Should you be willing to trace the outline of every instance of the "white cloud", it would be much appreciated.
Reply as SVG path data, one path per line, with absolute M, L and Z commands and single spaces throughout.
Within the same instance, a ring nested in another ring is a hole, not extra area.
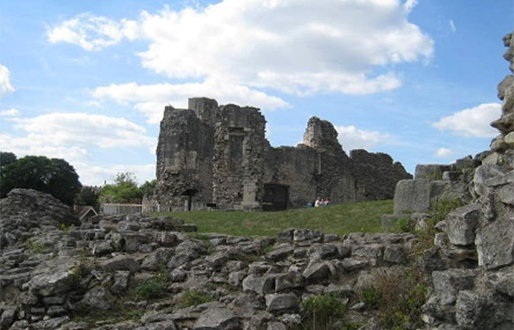
M 286 1 L 238 0 L 226 0 L 201 10 L 188 8 L 181 11 L 164 10 L 155 15 L 143 13 L 140 24 L 142 34 L 152 42 L 148 50 L 140 54 L 145 67 L 173 78 L 212 77 L 258 87 L 270 87 L 284 92 L 301 94 L 322 91 L 334 91 L 346 93 L 370 93 L 399 87 L 399 81 L 393 74 L 377 75 L 370 74 L 374 66 L 384 66 L 396 63 L 415 61 L 432 55 L 433 41 L 407 20 L 407 15 L 417 1 L 409 1 L 404 5 L 398 0 L 374 0 L 352 1 L 326 0 L 322 3 L 309 0 Z M 352 87 L 355 81 L 364 88 Z
M 32 118 L 22 118 L 16 119 L 16 128 L 23 130 L 29 133 L 29 137 L 33 138 L 36 143 L 41 143 L 58 146 L 62 145 L 85 146 L 96 146 L 102 148 L 131 147 L 136 146 L 151 146 L 155 144 L 154 139 L 145 135 L 146 131 L 144 127 L 133 123 L 123 118 L 116 118 L 103 115 L 94 115 L 82 113 L 51 113 Z
M 147 181 L 155 179 L 155 164 L 135 165 L 115 165 L 106 167 L 93 165 L 83 162 L 77 162 L 74 167 L 75 167 L 77 174 L 79 174 L 81 183 L 85 185 L 99 186 L 112 183 L 118 173 L 123 173 L 130 172 L 134 174 L 139 185 Z
M 30 135 L 23 137 L 15 137 L 5 134 L 0 134 L 0 150 L 5 151 L 12 152 L 18 156 L 16 157 L 22 157 L 28 155 L 43 155 L 52 158 L 58 158 L 65 159 L 70 162 L 74 160 L 87 158 L 89 155 L 87 149 L 83 147 L 71 146 L 65 146 L 52 144 L 48 144 L 43 140 L 39 140 L 40 136 L 34 135 Z
M 369 150 L 378 144 L 382 144 L 390 140 L 389 134 L 381 133 L 377 131 L 371 131 L 363 130 L 359 129 L 354 126 L 335 126 L 335 128 L 338 133 L 338 140 L 342 145 L 344 150 L 348 151 L 356 149 L 364 149 Z
M 132 40 L 136 38 L 137 34 L 137 23 L 133 21 L 123 20 L 119 22 L 103 17 L 94 16 L 88 13 L 84 13 L 76 16 L 72 19 L 63 22 L 59 25 L 47 30 L 47 40 L 52 43 L 64 42 L 73 44 L 79 46 L 87 51 L 97 51 L 109 46 L 117 45 L 124 38 Z
M 436 157 L 442 158 L 446 158 L 451 157 L 454 153 L 455 152 L 451 149 L 442 147 L 436 151 Z
M 289 107 L 288 103 L 277 97 L 268 95 L 266 93 L 250 89 L 244 86 L 218 82 L 213 80 L 209 80 L 203 83 L 169 84 L 141 85 L 134 83 L 130 83 L 98 87 L 93 92 L 93 97 L 100 99 L 111 99 L 121 104 L 134 104 L 135 108 L 146 115 L 150 123 L 157 123 L 162 119 L 164 107 L 170 104 L 177 108 L 187 108 L 187 100 L 191 97 L 196 97 L 207 96 L 215 99 L 222 104 L 231 103 L 252 105 L 267 110 Z
M 16 117 L 20 116 L 20 112 L 16 109 L 12 108 L 11 109 L 2 111 L 0 112 L 0 116 L 5 117 Z
M 27 155 L 41 155 L 53 158 L 61 158 L 73 165 L 83 184 L 92 185 L 102 184 L 106 180 L 112 180 L 118 172 L 133 172 L 141 182 L 152 179 L 155 175 L 155 164 L 145 165 L 117 165 L 104 167 L 87 164 L 91 159 L 93 148 L 145 148 L 151 153 L 155 153 L 156 138 L 147 136 L 145 128 L 122 118 L 118 118 L 101 115 L 95 115 L 80 113 L 54 113 L 31 118 L 13 118 L 15 128 L 27 132 L 25 136 L 14 136 L 6 134 L 0 134 L 0 150 L 12 152 L 19 157 Z
M 501 105 L 498 103 L 489 103 L 485 104 L 481 104 L 475 107 L 463 110 L 446 117 L 441 118 L 440 120 L 432 124 L 433 127 L 443 130 L 450 130 L 459 135 L 470 137 L 476 137 L 491 138 L 495 137 L 498 133 L 495 129 L 490 126 L 491 122 L 497 119 L 501 116 Z
M 5 94 L 10 93 L 15 91 L 14 87 L 11 85 L 10 80 L 10 72 L 8 68 L 1 64 L 0 65 L 0 98 L 4 96 Z
M 433 51 L 433 41 L 416 26 L 408 21 L 408 15 L 416 4 L 417 0 L 364 0 L 354 1 L 324 0 L 322 4 L 311 0 L 290 0 L 286 1 L 266 0 L 225 0 L 204 8 L 198 6 L 177 11 L 167 7 L 155 14 L 142 12 L 137 21 L 122 20 L 118 22 L 88 14 L 80 15 L 48 31 L 48 39 L 52 42 L 67 42 L 78 45 L 87 50 L 96 50 L 119 43 L 123 38 L 148 40 L 150 44 L 147 50 L 140 53 L 143 67 L 172 78 L 201 80 L 203 85 L 215 79 L 227 86 L 248 86 L 240 88 L 269 88 L 286 93 L 301 95 L 316 93 L 337 92 L 351 94 L 373 93 L 396 88 L 402 83 L 392 69 L 393 64 L 431 58 Z

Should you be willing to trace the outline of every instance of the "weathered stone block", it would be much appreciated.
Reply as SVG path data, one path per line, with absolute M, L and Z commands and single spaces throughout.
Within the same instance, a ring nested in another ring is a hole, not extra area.
M 129 271 L 134 272 L 138 271 L 140 269 L 140 265 L 138 261 L 136 261 L 133 257 L 125 255 L 120 255 L 105 261 L 100 265 L 104 271 L 114 271 L 125 270 Z
M 480 196 L 486 195 L 491 184 L 488 181 L 497 177 L 502 177 L 507 171 L 498 165 L 494 164 L 486 164 L 480 166 L 476 169 L 475 174 L 473 179 L 474 187 L 475 192 Z
M 80 282 L 80 278 L 77 270 L 79 266 L 79 262 L 72 258 L 62 257 L 55 260 L 53 266 L 46 269 L 41 266 L 41 273 L 33 277 L 27 284 L 31 291 L 37 295 L 48 296 L 56 295 L 70 290 Z
M 254 292 L 260 294 L 264 294 L 274 292 L 275 288 L 275 276 L 265 276 L 263 277 L 251 274 L 245 278 L 242 283 L 244 293 L 249 291 Z
M 455 317 L 458 325 L 466 329 L 471 329 L 476 327 L 483 316 L 485 306 L 485 299 L 477 293 L 472 291 L 465 290 L 459 292 L 456 305 L 456 312 Z
M 488 223 L 478 228 L 476 234 L 475 245 L 477 246 L 478 260 L 479 266 L 483 266 L 489 269 L 492 269 L 512 264 L 514 263 L 514 215 L 506 216 L 499 217 L 494 221 Z
M 450 243 L 457 245 L 469 245 L 474 243 L 475 237 L 474 231 L 477 227 L 479 218 L 480 208 L 479 204 L 471 204 L 466 206 L 458 208 L 448 214 L 445 220 L 446 224 L 445 231 L 448 236 Z
M 114 298 L 107 289 L 101 286 L 96 286 L 90 290 L 85 294 L 83 298 L 80 302 L 81 307 L 85 310 L 95 309 L 106 310 L 110 309 L 113 305 L 115 301 Z
M 266 295 L 266 301 L 267 311 L 272 312 L 277 312 L 292 311 L 298 309 L 298 299 L 295 295 L 291 293 L 285 294 L 272 294 Z
M 303 273 L 302 276 L 307 279 L 309 280 L 316 279 L 322 279 L 326 278 L 330 274 L 330 270 L 328 265 L 324 262 L 311 262 L 306 268 Z
M 235 330 L 240 329 L 240 321 L 232 311 L 226 308 L 210 308 L 201 313 L 201 314 L 194 324 L 193 329 L 196 330 Z
M 451 166 L 447 165 L 433 164 L 422 164 L 416 166 L 415 173 L 415 179 L 439 180 L 442 180 L 442 176 L 444 172 L 451 170 Z
M 384 252 L 383 260 L 387 262 L 398 264 L 402 264 L 406 262 L 407 261 L 407 257 L 405 251 L 403 247 L 399 245 L 392 245 L 390 246 L 386 246 Z
M 394 199 L 394 214 L 411 213 L 425 213 L 430 210 L 431 200 L 442 193 L 450 184 L 448 181 L 430 181 L 426 179 L 416 179 L 412 180 L 405 180 L 399 181 L 396 187 Z
M 497 193 L 498 193 L 498 197 L 501 202 L 508 205 L 513 206 L 514 206 L 514 183 L 511 183 L 499 189 Z
M 474 270 L 456 269 L 452 269 L 444 271 L 436 271 L 432 272 L 432 277 L 434 288 L 434 293 L 437 295 L 440 305 L 453 305 L 456 301 L 459 291 L 472 289 L 474 285 L 474 280 L 476 276 L 476 272 Z

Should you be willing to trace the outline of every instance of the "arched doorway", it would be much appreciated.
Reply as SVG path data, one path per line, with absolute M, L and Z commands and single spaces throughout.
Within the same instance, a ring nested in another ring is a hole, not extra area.
M 289 187 L 285 185 L 275 184 L 264 184 L 263 209 L 265 211 L 277 211 L 286 210 L 288 205 L 289 193 Z

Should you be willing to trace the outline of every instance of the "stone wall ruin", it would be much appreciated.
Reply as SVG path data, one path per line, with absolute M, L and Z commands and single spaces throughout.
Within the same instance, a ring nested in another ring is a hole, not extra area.
M 302 143 L 295 147 L 272 147 L 265 137 L 265 119 L 258 108 L 242 107 L 233 104 L 219 105 L 216 100 L 205 98 L 190 98 L 187 109 L 176 109 L 171 106 L 165 107 L 157 150 L 157 200 L 160 210 L 185 210 L 210 208 L 244 210 L 280 210 L 293 207 L 300 207 L 312 202 L 317 197 L 328 198 L 334 203 L 341 203 L 392 198 L 397 181 L 411 177 L 400 163 L 394 163 L 390 156 L 380 153 L 376 154 L 361 150 L 355 150 L 348 156 L 338 141 L 336 131 L 330 122 L 314 117 L 310 119 Z

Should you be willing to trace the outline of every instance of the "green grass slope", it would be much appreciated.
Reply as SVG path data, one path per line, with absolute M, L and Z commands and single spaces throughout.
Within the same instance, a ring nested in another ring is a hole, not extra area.
M 274 237 L 279 232 L 291 227 L 318 230 L 324 233 L 331 233 L 343 235 L 353 232 L 363 232 L 374 233 L 381 232 L 381 215 L 393 213 L 393 200 L 380 201 L 364 202 L 347 204 L 331 205 L 326 207 L 297 209 L 278 212 L 250 212 L 236 211 L 232 212 L 210 211 L 174 212 L 162 213 L 153 215 L 167 215 L 185 220 L 186 223 L 197 225 L 199 233 L 220 233 L 238 236 L 269 236 Z

